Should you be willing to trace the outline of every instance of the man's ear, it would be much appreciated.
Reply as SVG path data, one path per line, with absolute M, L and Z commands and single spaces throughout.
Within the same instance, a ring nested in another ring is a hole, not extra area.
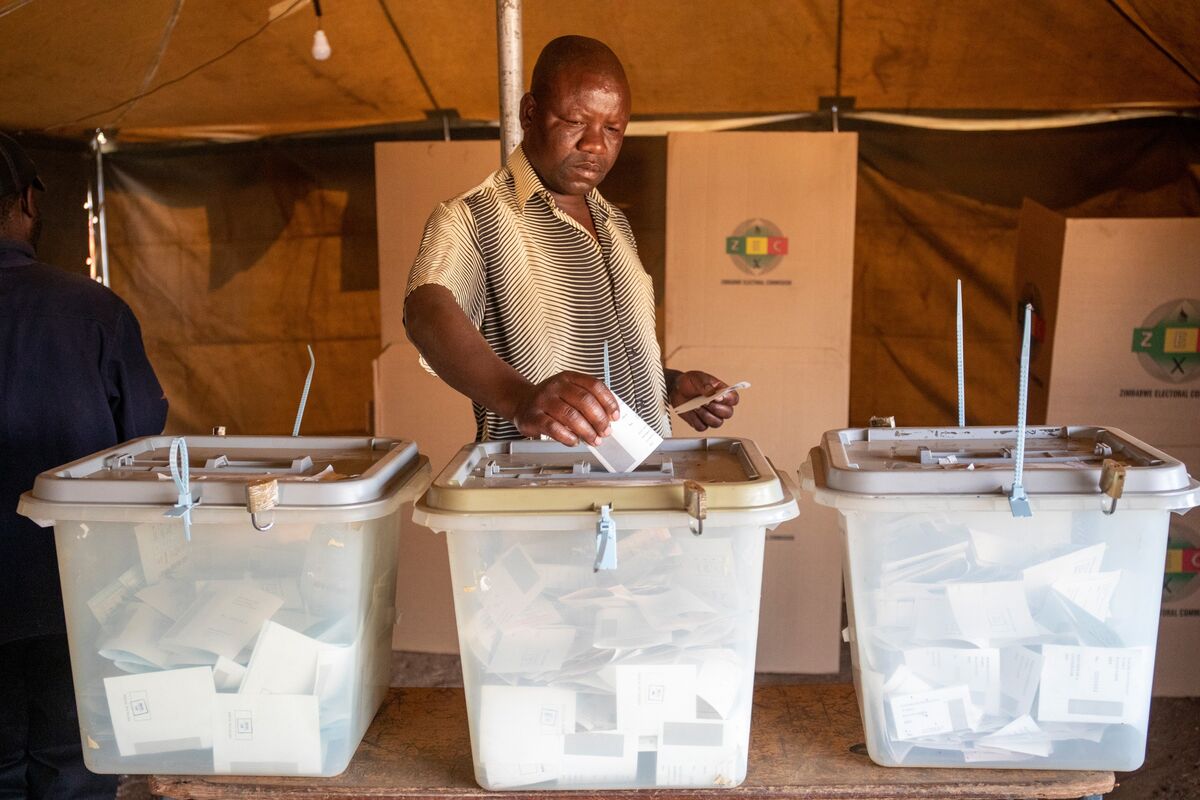
M 533 126 L 534 115 L 536 111 L 536 100 L 532 94 L 528 92 L 523 95 L 520 102 L 519 111 L 519 120 L 523 131 L 527 131 Z
M 23 190 L 20 195 L 20 208 L 22 213 L 30 217 L 34 217 L 34 207 L 33 194 L 36 188 L 30 185 Z

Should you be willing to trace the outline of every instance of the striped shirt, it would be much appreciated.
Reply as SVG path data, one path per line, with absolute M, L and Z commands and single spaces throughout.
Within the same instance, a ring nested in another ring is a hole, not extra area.
M 567 369 L 603 379 L 603 349 L 608 342 L 611 389 L 661 435 L 669 435 L 664 374 L 655 329 L 655 308 L 652 281 L 640 262 L 633 234 L 625 216 L 594 189 L 585 197 L 599 240 L 556 205 L 519 146 L 509 158 L 509 166 L 498 170 L 476 188 L 439 205 L 429 219 L 408 282 L 408 294 L 426 283 L 446 287 L 495 353 L 530 382 L 537 383 Z M 514 424 L 476 403 L 477 440 L 521 438 Z

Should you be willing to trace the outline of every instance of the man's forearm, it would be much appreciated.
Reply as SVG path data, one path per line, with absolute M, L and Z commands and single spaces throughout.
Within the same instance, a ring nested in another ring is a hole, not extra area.
M 458 305 L 450 291 L 439 285 L 428 284 L 413 291 L 406 300 L 404 322 L 408 336 L 428 363 L 448 385 L 506 419 L 514 419 L 518 400 L 532 389 L 532 385 L 508 364 L 498 357 Z

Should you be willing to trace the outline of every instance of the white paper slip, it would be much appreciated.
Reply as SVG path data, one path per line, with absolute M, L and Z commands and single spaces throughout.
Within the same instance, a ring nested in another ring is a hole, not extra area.
M 565 787 L 572 785 L 633 783 L 637 777 L 638 755 L 638 743 L 635 735 L 618 731 L 600 731 L 596 732 L 566 734 L 558 784 Z
M 269 620 L 262 625 L 239 689 L 240 694 L 275 694 L 296 695 L 313 694 L 315 685 L 318 655 L 327 645 Z
M 608 587 L 587 587 L 562 595 L 557 601 L 562 604 L 571 607 L 592 608 L 603 608 L 626 607 L 632 606 L 634 602 L 633 596 L 629 590 L 621 584 Z M 592 574 L 589 568 L 588 577 Z
M 621 608 L 602 608 L 596 615 L 592 646 L 603 649 L 637 649 L 672 643 L 672 631 L 651 626 L 642 613 L 635 607 Z
M 480 602 L 496 625 L 505 625 L 531 604 L 544 588 L 544 583 L 536 565 L 520 546 L 516 545 L 509 549 L 494 562 L 479 579 L 477 587 Z
M 215 699 L 212 721 L 212 738 L 214 771 L 221 774 L 260 775 L 315 775 L 321 772 L 321 747 L 317 697 L 307 695 L 272 695 L 218 694 Z
M 181 654 L 210 653 L 214 664 L 217 654 L 235 660 L 242 649 L 253 640 L 263 625 L 282 605 L 281 599 L 249 585 L 243 584 L 237 587 L 219 588 L 206 587 L 199 592 L 194 602 L 162 639 L 162 647 Z
M 1056 632 L 1072 635 L 1081 645 L 1108 648 L 1118 648 L 1123 646 L 1123 642 L 1117 632 L 1108 625 L 1078 606 L 1061 593 L 1051 591 L 1043 608 L 1043 618 L 1051 625 Z
M 208 666 L 105 678 L 104 686 L 114 733 L 121 757 L 207 748 L 212 746 L 212 717 L 215 692 L 211 670 Z
M 1029 715 L 1023 715 L 994 733 L 979 739 L 977 743 L 982 747 L 992 748 L 1039 757 L 1049 756 L 1053 748 L 1053 742 Z
M 1121 723 L 1139 725 L 1143 723 L 1149 692 L 1151 653 L 1147 648 L 1109 648 L 1044 645 L 1042 652 L 1043 659 L 1037 716 L 1039 722 L 1090 722 L 1116 724 Z
M 678 581 L 707 603 L 726 612 L 735 611 L 745 603 L 739 595 L 735 572 L 736 564 L 732 539 L 726 538 L 709 538 L 701 536 L 686 542 L 677 575 Z
M 486 771 L 489 782 L 496 788 L 522 786 L 557 779 L 562 764 L 564 736 L 575 731 L 575 692 L 550 687 L 485 685 L 481 687 L 478 730 L 478 756 Z
M 182 524 L 140 524 L 133 527 L 141 565 L 146 583 L 155 583 L 168 571 L 184 559 L 189 551 Z
M 913 581 L 920 579 L 924 582 L 928 582 L 930 578 L 945 579 L 962 576 L 968 566 L 966 555 L 968 547 L 967 542 L 963 541 L 930 551 L 884 563 L 880 567 L 881 583 L 885 584 L 897 582 Z
M 1002 695 L 1001 701 L 1002 711 L 1010 717 L 1020 717 L 1030 713 L 1040 678 L 1042 659 L 1040 654 L 1024 647 L 1017 646 L 1000 649 L 1000 676 Z
M 937 595 L 919 595 L 915 598 L 914 609 L 916 620 L 914 630 L 914 638 L 919 641 L 941 641 L 965 638 L 949 601 L 945 594 Z
M 1002 763 L 1028 761 L 1033 759 L 1035 755 L 999 748 L 981 746 L 962 751 L 964 762 L 969 764 L 984 763 Z
M 494 674 L 512 675 L 517 674 L 534 675 L 560 669 L 566 658 L 576 637 L 576 629 L 567 625 L 536 628 L 513 627 L 501 632 L 487 662 L 487 671 Z
M 717 615 L 717 611 L 690 591 L 681 587 L 658 586 L 647 590 L 634 593 L 632 597 L 638 608 L 652 627 L 662 630 L 692 629 L 712 619 Z
M 217 691 L 236 692 L 241 685 L 246 672 L 246 667 L 223 656 L 219 656 L 213 668 L 213 678 Z
M 662 437 L 645 423 L 638 414 L 617 396 L 620 412 L 619 420 L 610 422 L 608 435 L 601 438 L 598 446 L 587 445 L 589 449 L 608 472 L 630 472 L 643 462 L 662 442 Z
M 720 388 L 707 395 L 698 396 L 673 407 L 674 412 L 681 415 L 701 407 L 709 403 L 723 398 L 728 394 L 735 391 L 739 392 L 745 389 L 751 388 L 751 383 L 747 381 L 741 381 L 724 388 Z
M 917 694 L 931 691 L 934 687 L 919 677 L 906 664 L 900 664 L 882 685 L 881 692 L 882 696 L 903 695 Z
M 1090 546 L 1084 547 L 1027 568 L 1022 573 L 1023 579 L 1030 592 L 1036 595 L 1056 582 L 1065 578 L 1095 573 L 1100 571 L 1107 545 L 1103 542 Z
M 656 758 L 656 785 L 661 786 L 698 786 L 731 787 L 739 780 L 739 747 L 729 744 L 725 722 L 691 721 L 665 721 L 660 728 Z
M 926 692 L 895 696 L 888 700 L 896 732 L 896 738 L 902 740 L 912 740 L 969 730 L 978 724 L 980 713 L 973 708 L 968 689 L 964 684 Z
M 1040 636 L 1043 632 L 1032 618 L 1026 598 L 1024 584 L 1019 581 L 999 581 L 1001 582 L 959 583 L 947 585 L 945 593 L 962 638 L 981 646 Z
M 971 693 L 974 701 L 989 714 L 999 714 L 1001 689 L 1000 669 L 1001 665 L 1000 651 L 995 648 L 962 648 L 928 647 L 905 650 L 903 654 L 905 663 L 915 675 L 935 686 L 950 686 L 965 684 Z
M 184 614 L 194 598 L 193 585 L 189 582 L 171 579 L 165 579 L 140 589 L 135 596 L 141 601 L 172 620 L 177 620 Z
M 87 602 L 88 608 L 99 623 L 104 624 L 144 583 L 141 565 L 134 565 L 93 595 Z
M 695 665 L 616 665 L 617 728 L 647 736 L 657 734 L 664 721 L 690 721 L 696 718 L 696 687 L 697 671 Z
M 1101 621 L 1111 618 L 1111 600 L 1122 575 L 1122 571 L 1110 571 L 1063 577 L 1051 584 L 1051 589 L 1069 600 L 1092 616 Z
M 729 719 L 734 709 L 743 677 L 741 663 L 735 651 L 727 649 L 721 650 L 698 650 L 689 652 L 690 656 L 701 660 L 701 665 L 697 675 L 697 695 L 715 711 L 721 719 Z
M 117 632 L 104 636 L 99 643 L 98 651 L 101 656 L 122 664 L 135 667 L 164 668 L 175 665 L 176 656 L 159 646 L 160 639 L 171 626 L 171 620 L 139 601 L 125 605 L 110 621 Z

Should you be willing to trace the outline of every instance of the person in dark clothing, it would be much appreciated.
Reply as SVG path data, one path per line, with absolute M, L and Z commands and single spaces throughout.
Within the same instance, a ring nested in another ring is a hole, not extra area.
M 20 494 L 31 488 L 38 473 L 135 437 L 161 433 L 168 404 L 145 353 L 138 323 L 129 307 L 111 291 L 89 279 L 37 261 L 35 248 L 41 228 L 36 192 L 44 190 L 32 161 L 12 137 L 0 133 L 0 798 L 114 798 L 117 776 L 92 774 L 84 767 L 53 534 L 15 512 Z

